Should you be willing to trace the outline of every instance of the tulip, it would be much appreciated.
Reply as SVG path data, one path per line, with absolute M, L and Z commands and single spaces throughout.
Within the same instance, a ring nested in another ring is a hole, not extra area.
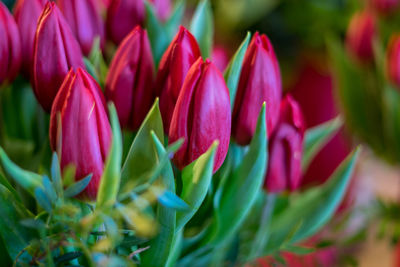
M 182 85 L 187 73 L 192 65 L 201 55 L 200 50 L 195 38 L 188 30 L 181 26 L 178 32 L 161 59 L 156 81 L 156 88 L 160 97 L 160 107 L 165 131 L 168 133 L 172 116 Z
M 152 3 L 154 7 L 158 17 L 160 20 L 165 22 L 169 17 L 171 12 L 171 1 L 169 0 L 150 0 L 150 3 Z
M 104 29 L 105 31 L 105 26 L 100 14 L 100 7 L 96 0 L 58 0 L 59 7 L 65 18 L 69 24 L 79 43 L 84 54 L 89 55 L 96 37 L 100 37 L 100 44 L 102 48 L 104 48 L 105 40 Z
M 15 6 L 14 11 L 14 16 L 19 29 L 21 40 L 22 69 L 24 75 L 28 78 L 30 78 L 30 73 L 32 69 L 33 59 L 34 40 L 36 32 L 38 21 L 47 0 L 18 0 Z
M 112 132 L 105 109 L 105 102 L 99 86 L 95 80 L 90 75 L 79 67 L 75 73 L 72 68 L 67 75 L 54 101 L 51 112 L 50 125 L 50 138 L 51 148 L 59 154 L 61 168 L 63 169 L 70 165 L 76 166 L 75 180 L 79 180 L 92 173 L 92 178 L 83 195 L 91 199 L 95 199 L 104 167 L 105 162 L 110 148 Z
M 400 87 L 400 39 L 400 35 L 395 35 L 391 37 L 387 50 L 387 61 L 386 59 L 387 65 L 387 75 L 390 81 L 398 87 Z
M 14 19 L 4 4 L 0 1 L 0 84 L 3 84 L 3 82 L 11 82 L 15 78 L 18 73 L 21 63 L 21 48 L 19 32 L 16 24 Z
M 145 18 L 145 9 L 144 0 L 112 0 L 108 8 L 107 19 L 106 23 L 108 36 L 114 43 L 118 44 L 138 25 L 143 26 Z
M 149 42 L 147 32 L 138 25 L 123 41 L 116 52 L 115 56 L 112 60 L 108 74 L 106 78 L 106 98 L 114 102 L 116 107 L 121 125 L 132 130 L 137 130 L 140 126 L 145 117 L 150 109 L 155 98 L 155 94 L 153 87 L 154 65 Z
M 399 7 L 400 1 L 398 0 L 371 0 L 372 7 L 380 13 L 383 14 L 388 14 L 393 12 Z
M 224 47 L 220 46 L 215 46 L 212 51 L 212 58 L 214 63 L 218 68 L 221 72 L 224 72 L 229 62 L 229 58 L 227 50 Z
M 339 113 L 334 100 L 334 82 L 332 74 L 329 70 L 326 62 L 313 58 L 306 58 L 301 65 L 300 69 L 295 72 L 299 75 L 294 78 L 294 82 L 288 89 L 299 104 L 303 113 L 307 128 L 314 127 L 336 117 Z M 351 151 L 351 146 L 342 130 L 337 133 L 333 137 L 321 150 L 314 158 L 303 175 L 302 182 L 302 187 L 312 185 L 316 185 L 324 183 L 332 175 L 335 170 Z
M 66 75 L 71 68 L 84 67 L 82 52 L 77 41 L 72 33 L 70 28 L 60 11 L 54 2 L 48 2 L 45 7 L 39 19 L 37 30 L 34 43 L 33 68 L 32 74 L 33 76 L 33 86 L 35 94 L 39 102 L 46 111 L 50 111 L 54 99 Z
M 298 103 L 288 94 L 282 101 L 280 107 L 280 117 L 276 128 L 271 136 L 269 144 L 269 159 L 268 168 L 265 181 L 265 186 L 268 191 L 274 193 L 286 190 L 292 191 L 296 189 L 300 186 L 301 176 L 301 165 L 303 144 L 305 127 L 303 117 Z
M 281 79 L 279 65 L 272 45 L 266 35 L 261 35 L 255 33 L 245 55 L 244 59 L 232 116 L 233 118 L 233 135 L 236 141 L 240 145 L 246 145 L 250 143 L 256 127 L 257 123 L 258 114 L 263 103 L 266 102 L 267 118 L 267 123 L 268 137 L 271 134 L 278 120 L 279 114 L 279 104 L 281 99 L 282 91 Z
M 346 43 L 347 49 L 352 56 L 359 61 L 363 63 L 369 62 L 373 60 L 373 41 L 376 34 L 376 30 L 375 19 L 369 11 L 366 10 L 361 12 L 355 13 L 352 17 L 349 24 L 346 36 Z
M 173 113 L 169 134 L 169 142 L 172 143 L 182 138 L 185 140 L 182 146 L 175 154 L 173 160 L 180 170 L 195 160 L 206 151 L 216 139 L 220 142 L 216 152 L 213 171 L 216 172 L 222 164 L 228 151 L 231 126 L 231 114 L 229 92 L 222 75 L 215 65 L 208 60 L 204 62 L 200 57 L 191 67 L 185 79 Z

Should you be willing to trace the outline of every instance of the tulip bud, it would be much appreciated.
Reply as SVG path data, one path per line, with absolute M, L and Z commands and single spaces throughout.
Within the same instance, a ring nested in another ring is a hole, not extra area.
M 156 89 L 160 98 L 160 107 L 165 131 L 168 133 L 173 112 L 183 83 L 187 73 L 192 65 L 201 55 L 200 50 L 195 38 L 188 30 L 181 26 L 178 32 L 161 59 L 156 81 Z
M 80 180 L 90 174 L 94 174 L 83 194 L 91 199 L 95 199 L 102 175 L 105 162 L 110 148 L 112 132 L 105 109 L 104 98 L 98 84 L 90 75 L 80 68 L 75 72 L 71 69 L 67 75 L 54 101 L 51 112 L 50 125 L 50 141 L 52 149 L 60 155 L 60 164 L 62 169 L 72 164 L 76 167 L 76 172 L 75 176 L 76 180 Z
M 229 92 L 222 75 L 215 65 L 208 60 L 204 62 L 200 57 L 191 67 L 185 79 L 174 110 L 169 133 L 169 142 L 172 143 L 184 137 L 184 142 L 182 146 L 175 154 L 173 159 L 178 168 L 182 169 L 195 160 L 201 155 L 206 152 L 215 140 L 219 140 L 219 145 L 215 154 L 214 172 L 216 172 L 222 164 L 228 151 L 231 126 L 231 114 Z
M 48 2 L 45 7 L 39 19 L 34 45 L 34 58 L 32 76 L 33 74 L 33 86 L 35 94 L 39 102 L 46 111 L 50 111 L 54 99 L 66 75 L 71 68 L 84 67 L 82 52 L 77 41 L 73 35 L 70 28 L 58 8 L 54 2 Z
M 111 64 L 106 80 L 106 98 L 114 102 L 116 107 L 121 125 L 132 130 L 137 130 L 141 124 L 151 107 L 155 98 L 155 94 L 153 87 L 154 65 L 150 45 L 146 31 L 139 26 L 137 26 L 123 41 L 116 52 Z
M 255 33 L 245 55 L 244 59 L 236 97 L 232 116 L 233 118 L 233 135 L 237 143 L 241 145 L 246 145 L 250 143 L 256 127 L 257 123 L 258 114 L 263 103 L 266 102 L 267 115 L 266 115 L 268 135 L 269 137 L 278 121 L 279 113 L 279 104 L 281 99 L 282 91 L 281 79 L 279 65 L 272 45 L 266 35 L 261 35 Z
M 100 9 L 98 3 L 95 2 L 98 0 L 58 0 L 59 7 L 64 16 L 66 20 L 69 24 L 79 43 L 84 54 L 89 55 L 96 37 L 100 37 L 100 44 L 102 48 L 104 48 L 105 40 L 104 32 L 105 26 L 100 15 Z
M 162 21 L 166 21 L 169 17 L 171 12 L 171 1 L 169 0 L 149 0 L 153 5 L 157 14 L 158 18 Z
M 10 82 L 15 78 L 18 73 L 21 63 L 21 48 L 19 32 L 16 24 L 14 19 L 5 5 L 0 1 L 0 84 L 6 81 Z
M 387 50 L 387 60 L 386 58 L 387 66 L 387 74 L 390 81 L 398 87 L 400 87 L 400 66 L 399 62 L 400 58 L 400 35 L 395 35 L 391 37 Z
M 279 192 L 284 190 L 288 190 L 292 191 L 296 189 L 300 186 L 301 174 L 301 165 L 303 145 L 305 127 L 303 117 L 299 106 L 295 100 L 288 94 L 282 101 L 280 107 L 280 116 L 279 121 L 274 131 L 271 136 L 269 144 L 269 159 L 268 168 L 265 181 L 265 187 L 270 192 Z
M 346 43 L 347 49 L 351 55 L 361 62 L 365 63 L 373 60 L 373 41 L 375 37 L 376 33 L 375 19 L 372 14 L 368 11 L 363 11 L 354 14 L 350 21 L 347 32 L 346 37 Z
M 24 75 L 28 78 L 30 77 L 30 73 L 32 69 L 33 59 L 34 40 L 36 32 L 38 21 L 47 0 L 18 0 L 15 6 L 14 11 L 14 16 L 19 29 L 21 40 L 22 69 Z
M 393 12 L 399 7 L 400 1 L 398 0 L 371 0 L 372 7 L 380 13 L 383 14 L 388 14 Z
M 144 0 L 112 0 L 108 8 L 107 19 L 106 23 L 108 36 L 114 43 L 118 44 L 138 25 L 143 26 L 145 18 L 145 9 Z
M 221 72 L 224 72 L 229 62 L 229 58 L 227 50 L 224 47 L 220 46 L 215 46 L 212 51 L 212 58 L 214 63 L 218 68 Z

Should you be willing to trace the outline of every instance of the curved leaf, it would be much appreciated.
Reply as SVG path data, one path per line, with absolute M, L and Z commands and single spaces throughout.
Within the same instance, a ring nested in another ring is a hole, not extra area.
M 124 193 L 129 192 L 132 188 L 126 186 L 128 182 L 139 184 L 147 181 L 139 181 L 145 174 L 150 174 L 144 178 L 145 179 L 149 179 L 151 171 L 157 166 L 158 155 L 154 147 L 154 145 L 151 139 L 151 131 L 154 131 L 159 140 L 164 140 L 163 127 L 162 120 L 157 99 L 149 112 L 141 126 L 132 144 L 129 152 L 122 169 L 121 178 L 121 192 Z
M 216 150 L 218 143 L 216 140 L 210 147 L 207 152 L 202 155 L 196 160 L 189 165 L 184 168 L 182 172 L 182 192 L 180 197 L 190 206 L 189 210 L 185 212 L 177 212 L 177 221 L 176 232 L 180 231 L 193 216 L 197 212 L 207 193 L 210 186 L 213 173 L 214 159 Z
M 203 58 L 210 58 L 211 54 L 213 42 L 214 27 L 213 22 L 212 12 L 210 4 L 208 0 L 202 0 L 198 5 L 196 9 L 192 19 L 190 28 L 192 33 L 195 37 L 200 47 Z
M 112 207 L 116 201 L 119 189 L 121 173 L 122 151 L 122 138 L 120 126 L 118 116 L 114 104 L 110 103 L 109 106 L 109 110 L 113 134 L 111 147 L 110 152 L 107 158 L 102 177 L 100 183 L 97 198 L 97 203 L 96 207 L 100 208 L 105 207 Z

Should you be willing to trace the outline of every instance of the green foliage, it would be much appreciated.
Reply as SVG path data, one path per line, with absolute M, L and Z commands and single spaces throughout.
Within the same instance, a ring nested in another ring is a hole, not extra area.
M 213 17 L 211 8 L 209 0 L 201 0 L 198 5 L 196 9 L 192 19 L 190 28 L 191 32 L 195 37 L 200 47 L 203 58 L 209 58 L 211 55 L 213 43 L 213 38 L 214 32 L 213 27 Z

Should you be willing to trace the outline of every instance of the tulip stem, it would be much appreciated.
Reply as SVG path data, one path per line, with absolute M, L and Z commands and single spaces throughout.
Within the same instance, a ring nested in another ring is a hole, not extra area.
M 269 231 L 271 219 L 273 212 L 275 206 L 276 194 L 270 193 L 265 196 L 265 203 L 262 212 L 259 227 L 252 245 L 251 250 L 249 255 L 249 259 L 252 260 L 262 255 L 264 249 L 268 241 L 270 235 Z

